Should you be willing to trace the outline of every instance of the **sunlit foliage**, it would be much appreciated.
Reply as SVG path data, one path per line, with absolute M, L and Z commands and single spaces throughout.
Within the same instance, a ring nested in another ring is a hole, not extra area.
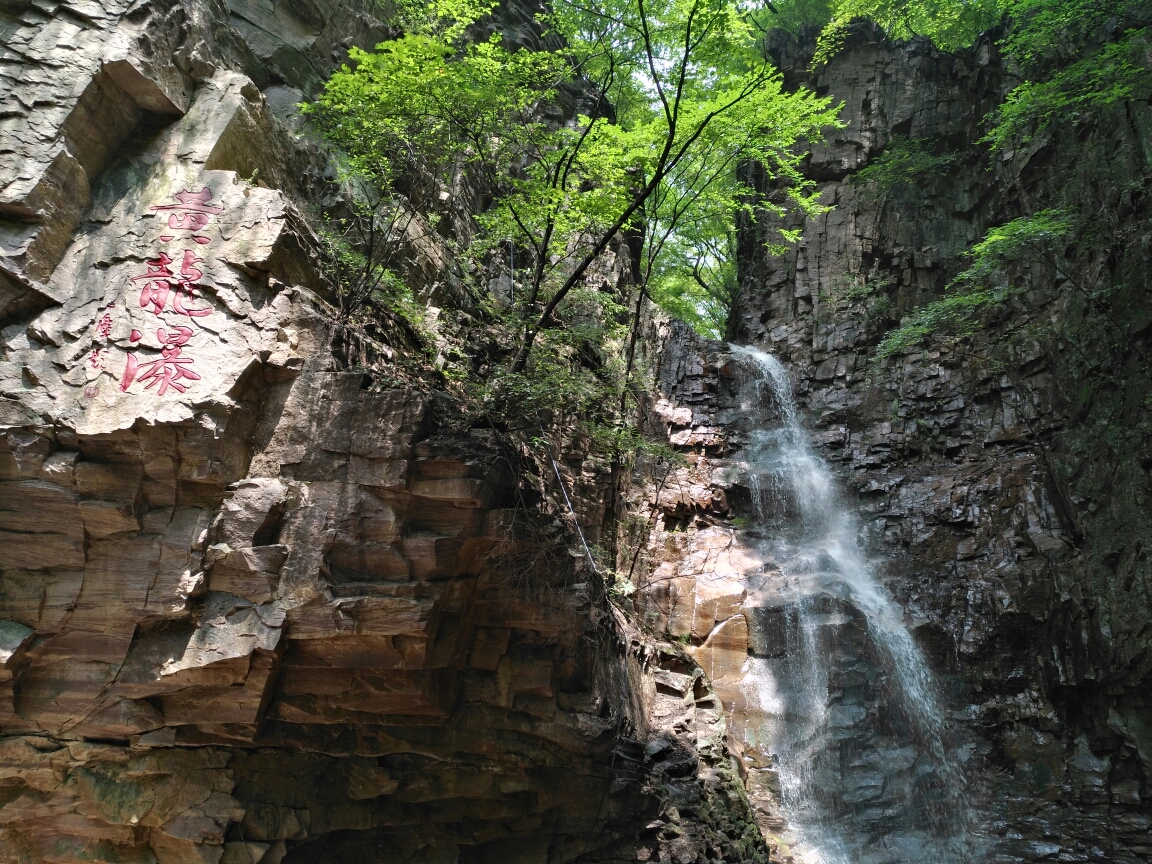
M 831 102 L 808 91 L 784 92 L 780 76 L 761 52 L 756 21 L 743 4 L 732 0 L 609 0 L 592 5 L 561 0 L 541 23 L 564 49 L 541 52 L 505 45 L 499 36 L 476 42 L 476 27 L 491 7 L 454 0 L 450 3 L 414 4 L 403 19 L 411 30 L 371 52 L 353 51 L 354 64 L 336 73 L 309 111 L 356 173 L 400 194 L 429 182 L 449 191 L 465 177 L 489 191 L 490 206 L 476 216 L 468 253 L 477 256 L 511 243 L 523 265 L 513 314 L 521 319 L 521 338 L 511 370 L 524 370 L 536 339 L 563 318 L 562 303 L 585 280 L 604 251 L 624 234 L 640 238 L 639 288 L 707 330 L 716 331 L 732 289 L 727 234 L 736 212 L 753 192 L 736 181 L 736 167 L 741 160 L 756 160 L 790 188 L 790 205 L 817 212 L 810 185 L 797 170 L 804 153 L 796 142 L 815 139 L 837 122 Z M 576 98 L 580 107 L 575 117 L 558 114 L 557 105 Z

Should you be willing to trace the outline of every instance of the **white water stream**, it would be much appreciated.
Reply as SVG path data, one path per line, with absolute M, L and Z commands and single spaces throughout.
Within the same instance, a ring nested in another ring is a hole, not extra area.
M 749 581 L 746 607 L 751 627 L 752 653 L 745 666 L 741 687 L 746 703 L 742 722 L 747 752 L 775 778 L 770 791 L 787 824 L 782 836 L 798 864 L 958 864 L 981 860 L 970 793 L 942 707 L 939 686 L 904 621 L 903 612 L 877 580 L 860 544 L 858 522 L 839 496 L 829 470 L 812 449 L 798 418 L 787 374 L 776 358 L 750 347 L 731 346 L 749 372 L 740 391 L 741 410 L 758 425 L 743 461 L 757 517 L 749 533 L 768 565 Z

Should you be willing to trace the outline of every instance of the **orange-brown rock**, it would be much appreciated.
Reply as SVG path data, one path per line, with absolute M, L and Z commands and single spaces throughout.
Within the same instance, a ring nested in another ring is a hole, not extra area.
M 632 860 L 763 860 L 765 851 L 728 760 L 725 718 L 691 658 L 654 642 L 613 611 L 584 559 L 567 554 L 562 520 L 547 542 L 519 531 L 525 520 L 555 518 L 516 494 L 527 470 L 491 431 L 453 423 L 449 400 L 412 389 L 379 387 L 333 358 L 316 239 L 297 205 L 339 192 L 325 180 L 324 156 L 291 120 L 292 107 L 353 44 L 371 46 L 388 32 L 368 4 L 335 0 L 266 3 L 165 0 L 143 4 L 66 2 L 4 7 L 4 152 L 0 166 L 0 596 L 0 861 L 162 864 Z M 426 237 L 408 244 L 410 275 L 428 303 L 456 278 L 444 249 Z M 583 515 L 602 516 L 607 491 L 600 469 L 576 455 L 564 468 Z

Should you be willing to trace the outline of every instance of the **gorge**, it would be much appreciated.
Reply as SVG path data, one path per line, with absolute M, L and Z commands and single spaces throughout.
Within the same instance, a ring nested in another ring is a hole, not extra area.
M 470 270 L 464 239 L 482 196 L 461 174 L 403 222 L 394 271 L 417 307 L 372 330 L 342 329 L 322 213 L 348 216 L 341 160 L 299 112 L 354 50 L 397 38 L 396 8 L 363 0 L 2 0 L 0 17 L 0 701 L 0 861 L 160 864 L 703 862 L 838 864 L 1152 860 L 1152 638 L 1149 253 L 1152 108 L 1142 90 L 1096 115 L 1046 127 L 1008 150 L 979 143 L 1017 74 L 993 30 L 953 51 L 855 19 L 823 66 L 811 26 L 763 36 L 786 90 L 830 96 L 843 125 L 801 147 L 818 208 L 783 207 L 789 184 L 748 161 L 737 169 L 761 203 L 733 215 L 734 292 L 724 342 L 706 338 L 638 298 L 634 236 L 609 245 L 586 280 L 641 323 L 629 416 L 646 444 L 624 460 L 546 400 L 524 429 L 470 406 L 462 380 L 513 358 L 494 311 L 523 289 L 502 245 L 484 270 Z M 1005 267 L 1016 291 L 968 332 L 883 353 L 883 339 L 948 287 L 990 229 L 1071 202 L 1090 207 L 1116 241 L 1089 262 L 1112 280 L 1085 300 L 1081 270 L 1040 260 Z M 533 4 L 505 0 L 480 27 L 508 46 L 546 45 Z M 930 167 L 883 182 L 864 170 L 917 141 Z M 599 102 L 578 91 L 561 94 L 558 125 Z M 587 368 L 609 367 L 624 342 L 579 355 Z

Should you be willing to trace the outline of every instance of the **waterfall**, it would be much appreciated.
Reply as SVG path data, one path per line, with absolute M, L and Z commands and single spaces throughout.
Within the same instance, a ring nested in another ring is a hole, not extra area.
M 787 823 L 781 835 L 799 864 L 964 864 L 981 860 L 976 818 L 960 756 L 942 708 L 938 682 L 905 624 L 902 611 L 877 580 L 863 550 L 854 513 L 841 501 L 827 466 L 813 450 L 800 423 L 786 372 L 775 357 L 750 347 L 730 347 L 753 371 L 740 390 L 741 411 L 757 424 L 743 459 L 756 517 L 748 533 L 767 564 L 749 580 L 747 607 L 752 643 L 740 686 L 745 698 L 742 724 L 746 752 L 774 778 L 767 789 Z

